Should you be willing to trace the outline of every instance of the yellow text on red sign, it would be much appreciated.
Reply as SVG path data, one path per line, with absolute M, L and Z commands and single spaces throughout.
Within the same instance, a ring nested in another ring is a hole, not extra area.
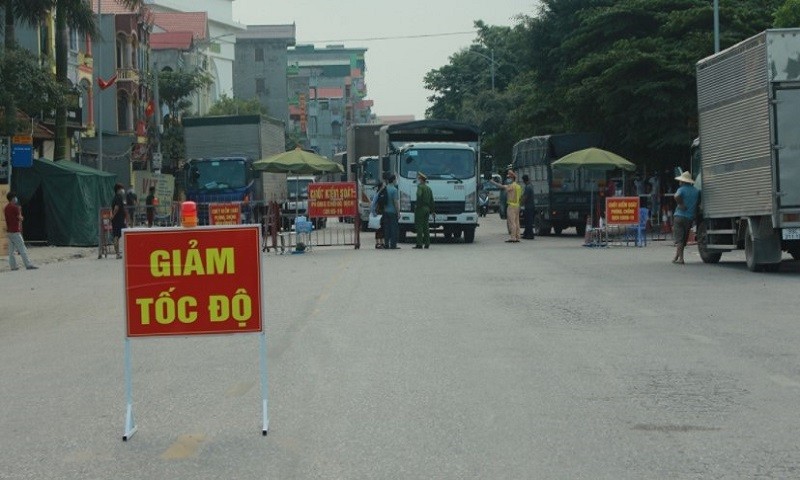
M 241 223 L 241 209 L 238 203 L 211 203 L 209 206 L 209 223 L 212 225 L 237 225 Z
M 356 184 L 353 182 L 321 182 L 309 184 L 309 217 L 315 218 L 322 217 L 333 217 L 340 216 L 345 217 L 357 215 L 357 201 Z
M 638 225 L 639 221 L 640 205 L 638 197 L 606 197 L 606 223 L 610 225 Z
M 131 229 L 123 231 L 125 252 L 125 281 L 127 332 L 128 337 L 145 336 L 207 334 L 258 332 L 262 330 L 260 233 L 257 225 L 248 226 L 146 229 Z

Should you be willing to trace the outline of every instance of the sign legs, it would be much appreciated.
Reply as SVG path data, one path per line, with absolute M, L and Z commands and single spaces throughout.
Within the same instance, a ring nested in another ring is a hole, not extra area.
M 122 439 L 126 441 L 133 436 L 137 429 L 135 422 L 133 411 L 132 386 L 131 361 L 131 356 L 130 339 L 126 337 L 124 348 L 124 366 L 125 386 L 126 408 L 126 413 L 124 433 Z

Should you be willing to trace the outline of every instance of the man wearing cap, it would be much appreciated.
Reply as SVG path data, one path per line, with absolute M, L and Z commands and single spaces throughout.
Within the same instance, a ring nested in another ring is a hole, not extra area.
M 510 237 L 505 243 L 516 243 L 520 242 L 520 203 L 522 191 L 522 187 L 516 182 L 516 175 L 512 170 L 508 170 L 507 174 L 507 178 L 511 180 L 510 184 L 504 185 L 493 180 L 490 182 L 505 190 L 506 194 L 506 212 L 508 229 Z
M 678 264 L 684 264 L 684 251 L 695 215 L 697 205 L 699 198 L 699 191 L 693 186 L 694 182 L 690 172 L 686 171 L 674 179 L 680 182 L 680 186 L 674 196 L 677 206 L 673 216 L 673 235 L 676 246 L 676 252 L 672 262 Z
M 416 195 L 415 210 L 415 226 L 416 242 L 415 249 L 419 249 L 423 248 L 428 249 L 430 245 L 429 216 L 434 210 L 434 201 L 432 192 L 430 188 L 427 184 L 427 176 L 420 171 L 417 176 L 418 184 Z

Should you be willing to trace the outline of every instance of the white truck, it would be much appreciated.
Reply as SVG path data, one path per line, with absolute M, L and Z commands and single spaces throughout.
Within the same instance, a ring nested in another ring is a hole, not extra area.
M 361 220 L 361 226 L 362 230 L 367 230 L 372 198 L 379 190 L 382 181 L 381 174 L 381 162 L 379 156 L 364 156 L 359 159 L 356 166 L 358 197 L 358 209 Z
M 701 258 L 705 263 L 717 263 L 724 252 L 744 248 L 747 266 L 752 271 L 775 271 L 779 269 L 783 250 L 789 253 L 797 260 L 800 256 L 800 87 L 800 70 L 797 59 L 800 48 L 800 28 L 767 30 L 714 55 L 701 60 L 696 65 L 700 140 L 694 144 L 692 168 L 701 190 L 701 209 L 697 225 L 697 241 Z
M 417 172 L 423 172 L 426 176 L 434 197 L 435 213 L 429 227 L 433 231 L 441 231 L 445 238 L 458 238 L 463 234 L 465 243 L 472 243 L 478 223 L 477 202 L 477 193 L 479 181 L 480 131 L 476 126 L 445 120 L 423 120 L 384 126 L 379 131 L 382 172 L 395 174 L 399 195 L 400 209 L 399 213 L 400 235 L 401 240 L 405 239 L 406 233 L 414 231 L 414 213 L 417 185 Z

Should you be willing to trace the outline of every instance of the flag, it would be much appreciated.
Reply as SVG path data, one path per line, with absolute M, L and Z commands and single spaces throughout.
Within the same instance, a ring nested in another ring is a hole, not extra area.
M 153 100 L 151 99 L 148 103 L 145 109 L 145 113 L 146 117 L 149 117 L 153 115 L 155 110 L 155 105 Z
M 117 75 L 115 73 L 108 81 L 104 81 L 102 78 L 98 76 L 98 84 L 101 90 L 104 90 L 111 86 L 115 83 L 117 79 Z

